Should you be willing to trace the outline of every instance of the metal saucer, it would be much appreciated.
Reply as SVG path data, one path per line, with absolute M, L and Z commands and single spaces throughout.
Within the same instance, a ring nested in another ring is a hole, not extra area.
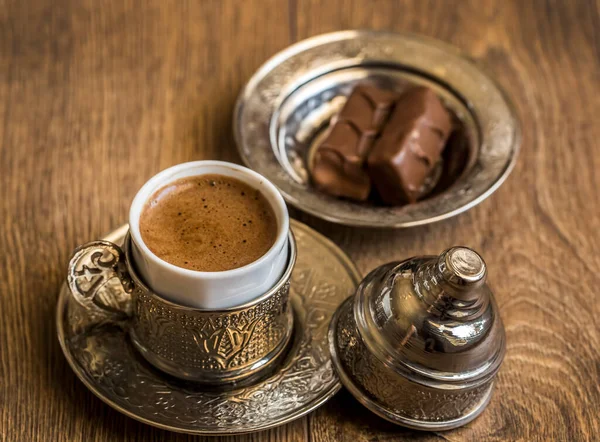
M 57 310 L 57 325 L 59 341 L 69 364 L 80 379 L 95 395 L 120 412 L 145 423 L 168 430 L 193 434 L 213 435 L 238 434 L 263 430 L 287 423 L 312 411 L 333 396 L 341 386 L 333 368 L 327 340 L 328 327 L 333 314 L 342 301 L 355 292 L 360 276 L 354 265 L 340 249 L 325 237 L 299 222 L 292 220 L 291 227 L 297 240 L 298 256 L 291 280 L 291 298 L 295 316 L 295 325 L 293 342 L 284 361 L 271 373 L 240 386 L 217 390 L 172 378 L 149 365 L 134 349 L 121 325 L 98 314 L 89 314 L 73 300 L 65 284 L 61 290 Z M 104 238 L 120 245 L 129 227 L 125 225 Z
M 408 227 L 435 222 L 461 213 L 481 202 L 497 189 L 510 173 L 515 163 L 520 145 L 520 129 L 511 105 L 496 83 L 453 47 L 435 40 L 419 36 L 369 31 L 343 31 L 310 38 L 289 47 L 269 60 L 255 73 L 239 96 L 233 120 L 235 136 L 239 152 L 246 165 L 271 180 L 280 190 L 287 202 L 307 212 L 332 222 L 356 226 L 383 227 Z M 310 182 L 310 153 L 330 121 L 357 82 L 368 82 L 401 92 L 411 84 L 423 84 L 435 90 L 461 123 L 468 152 L 462 172 L 446 187 L 415 204 L 401 207 L 383 207 L 333 198 L 313 188 Z

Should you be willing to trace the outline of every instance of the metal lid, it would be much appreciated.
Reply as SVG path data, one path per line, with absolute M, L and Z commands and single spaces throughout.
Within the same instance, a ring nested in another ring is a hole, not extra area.
M 421 375 L 426 379 L 460 382 L 474 385 L 485 382 L 496 374 L 503 357 L 505 346 L 503 328 L 492 293 L 486 283 L 487 269 L 483 258 L 476 252 L 466 247 L 452 247 L 437 257 L 414 258 L 392 266 L 385 272 L 374 272 L 365 278 L 354 299 L 354 314 L 359 332 L 368 350 L 387 365 L 397 371 L 407 371 Z

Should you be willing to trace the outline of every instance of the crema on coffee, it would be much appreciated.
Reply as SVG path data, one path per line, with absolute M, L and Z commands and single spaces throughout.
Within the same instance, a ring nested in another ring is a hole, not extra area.
M 146 203 L 140 218 L 140 230 L 143 241 L 154 254 L 165 261 L 180 267 L 192 270 L 211 272 L 230 270 L 247 265 L 257 260 L 273 246 L 277 235 L 277 221 L 272 208 L 264 196 L 257 190 L 237 179 L 221 175 L 203 175 L 179 179 L 157 190 Z

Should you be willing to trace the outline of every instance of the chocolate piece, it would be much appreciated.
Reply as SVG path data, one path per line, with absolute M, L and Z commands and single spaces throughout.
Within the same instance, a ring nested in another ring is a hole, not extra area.
M 370 150 L 376 137 L 387 119 L 398 95 L 369 85 L 359 85 L 353 90 L 339 114 L 332 119 L 327 136 L 315 154 L 312 172 L 313 181 L 318 188 L 331 195 L 363 201 L 367 199 L 371 188 L 370 180 L 364 167 L 366 156 Z
M 422 185 L 439 159 L 452 129 L 451 119 L 450 115 L 434 92 L 424 87 L 418 87 L 410 90 L 401 96 L 389 120 L 368 156 L 368 173 L 381 198 L 386 204 L 395 205 L 416 201 L 420 195 Z
M 367 200 L 371 187 L 371 183 L 367 172 L 364 168 L 364 156 L 359 153 L 361 135 L 354 126 L 348 123 L 338 121 L 331 129 L 327 138 L 319 147 L 315 154 L 312 172 L 312 176 L 316 186 L 325 192 L 333 196 L 346 197 L 361 201 Z
M 358 85 L 353 90 L 337 117 L 337 120 L 348 121 L 355 125 L 361 133 L 365 135 L 376 136 L 388 118 L 395 102 L 399 96 L 397 93 L 384 90 L 375 86 L 367 85 Z

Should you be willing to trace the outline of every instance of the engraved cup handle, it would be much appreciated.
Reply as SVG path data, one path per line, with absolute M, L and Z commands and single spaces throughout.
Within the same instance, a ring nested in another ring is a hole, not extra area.
M 134 285 L 125 264 L 125 256 L 121 248 L 113 243 L 106 241 L 95 241 L 80 246 L 75 250 L 69 263 L 67 281 L 70 289 L 75 300 L 86 309 L 121 321 L 131 316 L 132 308 L 131 295 Z

